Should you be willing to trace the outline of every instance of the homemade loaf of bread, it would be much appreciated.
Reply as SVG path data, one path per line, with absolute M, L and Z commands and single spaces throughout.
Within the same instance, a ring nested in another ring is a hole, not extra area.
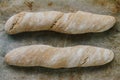
M 113 26 L 116 21 L 114 17 L 106 15 L 102 15 L 96 14 L 80 11 L 79 11 L 72 13 L 66 13 L 55 11 L 47 11 L 45 12 L 22 12 L 17 14 L 13 16 L 6 22 L 5 27 L 5 31 L 9 34 L 14 34 L 23 32 L 38 31 L 47 30 L 54 31 L 62 33 L 73 34 L 80 34 L 92 32 L 94 33 L 95 32 L 101 32 L 105 31 L 109 29 Z
M 46 45 L 33 45 L 29 46 L 26 46 L 18 48 L 15 49 L 6 54 L 5 59 L 6 63 L 10 65 L 19 66 L 29 67 L 34 66 L 38 66 L 52 68 L 66 68 L 79 67 L 83 67 L 96 66 L 103 65 L 107 63 L 108 63 L 113 60 L 114 56 L 114 54 L 111 50 L 97 47 L 90 46 L 86 46 L 80 45 L 81 46 L 64 47 L 65 48 L 58 47 L 54 47 Z

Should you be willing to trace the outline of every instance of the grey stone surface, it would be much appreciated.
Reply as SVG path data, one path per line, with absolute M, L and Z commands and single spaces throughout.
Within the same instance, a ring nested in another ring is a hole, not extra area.
M 120 31 L 120 1 L 118 0 L 0 0 L 0 80 L 120 80 Z M 59 46 L 64 47 L 64 46 L 85 45 L 89 45 L 102 47 L 110 49 L 115 53 L 115 57 L 113 61 L 110 63 L 106 65 L 98 67 L 79 68 L 65 69 L 59 69 L 57 70 L 39 67 L 29 67 L 31 68 L 19 67 L 11 66 L 7 65 L 4 61 L 4 57 L 7 52 L 15 48 L 22 46 L 28 45 L 32 45 L 33 44 L 45 44 L 55 46 Z M 22 33 L 14 35 L 8 35 L 4 30 L 4 26 L 7 19 L 11 16 L 19 12 L 24 11 L 51 11 L 49 10 L 54 10 L 66 12 L 73 12 L 79 10 L 86 11 L 94 13 L 112 15 L 116 17 L 117 21 L 116 25 L 111 29 L 105 32 L 101 33 L 93 33 L 77 35 L 70 35 L 64 34 L 48 31 L 34 32 Z

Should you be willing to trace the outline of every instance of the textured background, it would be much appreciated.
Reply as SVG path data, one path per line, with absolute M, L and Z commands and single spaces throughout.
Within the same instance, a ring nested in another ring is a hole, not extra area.
M 120 30 L 120 0 L 0 0 L 0 80 L 120 80 Z M 7 52 L 17 47 L 23 46 L 26 45 L 30 45 L 33 44 L 45 44 L 55 46 L 59 46 L 63 47 L 66 46 L 81 45 L 79 44 L 97 46 L 107 48 L 113 50 L 115 54 L 115 59 L 110 63 L 106 65 L 98 67 L 79 68 L 65 69 L 61 69 L 55 70 L 46 68 L 38 67 L 25 68 L 9 66 L 4 62 L 4 57 Z M 24 11 L 51 11 L 49 10 L 54 10 L 66 12 L 73 12 L 79 10 L 86 11 L 94 13 L 112 15 L 116 17 L 117 21 L 117 22 L 113 28 L 105 32 L 101 33 L 93 33 L 78 35 L 70 35 L 53 32 L 47 31 L 23 33 L 18 34 L 14 35 L 9 35 L 5 33 L 4 28 L 5 23 L 8 18 L 13 15 L 19 12 Z

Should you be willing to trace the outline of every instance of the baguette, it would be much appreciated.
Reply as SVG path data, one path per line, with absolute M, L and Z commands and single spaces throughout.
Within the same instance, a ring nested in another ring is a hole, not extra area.
M 110 50 L 102 48 L 89 46 L 82 46 L 84 45 L 69 47 L 63 47 L 65 48 L 58 47 L 54 47 L 46 45 L 32 45 L 30 46 L 26 46 L 18 48 L 15 49 L 9 52 L 9 53 L 5 55 L 5 62 L 10 65 L 19 66 L 30 67 L 34 66 L 38 66 L 52 68 L 66 68 L 79 67 L 83 67 L 96 66 L 103 65 L 112 61 L 114 57 L 114 53 Z
M 23 32 L 38 31 L 47 30 L 54 31 L 62 33 L 71 34 L 80 34 L 92 32 L 92 33 L 97 32 L 101 32 L 105 31 L 109 29 L 114 25 L 116 21 L 114 17 L 106 15 L 100 15 L 86 12 L 80 11 L 78 11 L 74 13 L 66 13 L 55 11 L 47 11 L 45 12 L 22 12 L 17 14 L 13 16 L 6 22 L 5 27 L 5 31 L 9 34 L 14 34 Z

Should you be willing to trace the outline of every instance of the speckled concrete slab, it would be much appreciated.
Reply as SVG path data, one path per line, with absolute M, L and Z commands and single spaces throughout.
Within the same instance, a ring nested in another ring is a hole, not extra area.
M 120 31 L 120 1 L 118 0 L 0 0 L 0 80 L 120 80 Z M 46 68 L 38 67 L 25 68 L 21 67 L 8 66 L 4 61 L 4 57 L 7 52 L 13 49 L 18 47 L 27 45 L 31 45 L 32 44 L 45 44 L 55 46 L 62 46 L 62 47 L 66 46 L 81 45 L 79 44 L 86 45 L 90 45 L 102 47 L 110 49 L 114 51 L 115 55 L 115 59 L 110 63 L 106 65 L 98 67 L 79 68 L 65 69 L 61 69 L 55 70 Z M 117 21 L 116 25 L 111 29 L 105 32 L 101 33 L 97 33 L 93 34 L 93 33 L 78 35 L 70 35 L 53 32 L 47 31 L 36 32 L 22 33 L 14 35 L 9 35 L 5 33 L 4 29 L 4 25 L 7 19 L 11 16 L 19 12 L 24 11 L 51 11 L 49 10 L 54 10 L 66 12 L 73 12 L 79 10 L 86 11 L 94 13 L 112 15 L 116 17 Z

